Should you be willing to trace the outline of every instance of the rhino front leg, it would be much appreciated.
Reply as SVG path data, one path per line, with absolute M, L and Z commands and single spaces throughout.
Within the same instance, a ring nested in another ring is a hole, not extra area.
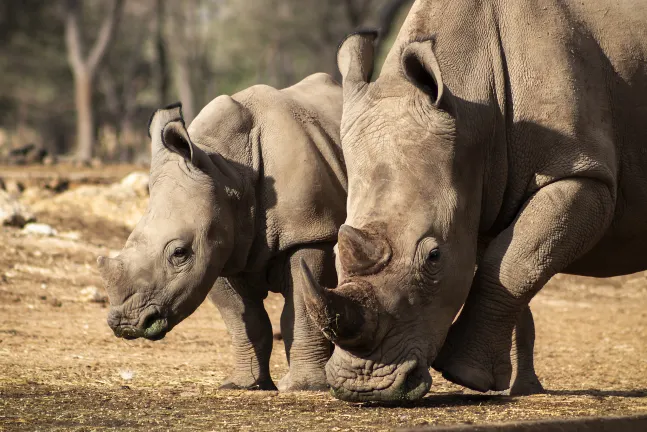
M 503 391 L 488 391 L 487 393 L 493 395 L 504 395 L 519 396 L 543 393 L 544 389 L 536 374 L 534 366 L 534 349 L 535 333 L 533 316 L 529 307 L 526 307 L 519 317 L 514 329 L 513 336 L 512 347 L 510 355 L 512 363 L 512 372 L 510 384 L 510 388 Z
M 336 275 L 333 254 L 333 244 L 326 244 L 319 246 L 312 246 L 306 249 L 301 249 L 292 254 L 289 260 L 289 265 L 286 270 L 285 303 L 281 318 L 281 328 L 290 370 L 280 381 L 278 385 L 280 391 L 309 390 L 319 391 L 328 389 L 325 372 L 325 366 L 331 354 L 331 343 L 326 339 L 321 331 L 310 319 L 305 308 L 302 292 L 303 282 L 300 267 L 300 259 L 303 258 L 311 268 L 314 275 L 323 286 L 336 286 Z
M 528 305 L 520 314 L 514 330 L 513 336 L 511 356 L 512 364 L 512 374 L 510 382 L 510 388 L 506 393 L 513 396 L 530 395 L 544 392 L 544 389 L 539 380 L 536 374 L 534 364 L 534 355 L 535 329 L 533 315 Z
M 224 389 L 277 390 L 269 372 L 269 364 L 273 341 L 272 326 L 263 304 L 264 293 L 252 292 L 241 282 L 233 281 L 223 278 L 218 278 L 209 295 L 210 300 L 218 307 L 232 340 L 235 370 L 220 388 Z
M 510 356 L 515 323 L 532 298 L 554 274 L 558 273 L 593 246 L 608 228 L 613 215 L 615 200 L 608 187 L 597 179 L 573 178 L 556 182 L 541 189 L 528 200 L 514 222 L 490 244 L 477 271 L 470 293 L 460 316 L 450 329 L 445 343 L 433 365 L 452 381 L 478 391 L 505 390 L 510 386 L 512 368 Z

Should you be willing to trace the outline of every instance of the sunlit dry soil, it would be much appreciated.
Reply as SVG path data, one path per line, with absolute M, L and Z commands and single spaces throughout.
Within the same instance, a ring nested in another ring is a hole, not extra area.
M 85 300 L 81 290 L 91 285 L 103 289 L 94 265 L 96 256 L 121 247 L 130 230 L 112 222 L 74 212 L 61 214 L 51 210 L 39 214 L 39 221 L 52 224 L 59 232 L 58 237 L 41 237 L 23 234 L 18 228 L 0 228 L 0 430 L 94 430 L 113 427 L 136 430 L 385 430 L 420 425 L 484 423 L 518 419 L 647 413 L 647 280 L 644 274 L 604 280 L 558 276 L 532 303 L 537 329 L 536 363 L 538 372 L 548 394 L 516 398 L 467 394 L 434 373 L 433 391 L 421 402 L 400 408 L 366 404 L 347 404 L 322 393 L 293 393 L 229 391 L 216 390 L 232 367 L 228 336 L 217 309 L 208 302 L 160 342 L 117 340 L 105 323 L 107 311 L 104 304 Z M 287 371 L 281 341 L 276 341 L 271 368 L 276 381 Z M 266 303 L 276 328 L 283 299 L 273 294 Z

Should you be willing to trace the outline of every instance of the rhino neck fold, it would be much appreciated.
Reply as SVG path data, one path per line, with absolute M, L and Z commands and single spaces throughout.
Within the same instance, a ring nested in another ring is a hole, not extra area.
M 222 270 L 222 276 L 232 276 L 246 269 L 251 247 L 254 241 L 256 229 L 256 186 L 253 177 L 245 176 L 238 166 L 232 169 L 239 174 L 236 183 L 241 186 L 239 190 L 230 189 L 226 188 L 226 194 L 228 201 L 234 228 L 233 237 L 233 243 L 230 256 L 225 263 Z M 223 158 L 224 163 L 229 164 L 233 163 Z
M 412 7 L 394 43 L 394 47 L 404 47 L 413 40 L 434 39 L 434 52 L 438 60 L 446 90 L 456 109 L 456 128 L 461 139 L 473 149 L 473 156 L 480 158 L 482 177 L 478 179 L 481 190 L 479 207 L 472 210 L 479 213 L 479 227 L 482 232 L 496 230 L 503 221 L 499 221 L 508 182 L 507 128 L 509 120 L 514 119 L 505 43 L 498 2 L 482 2 L 476 5 L 470 0 L 417 0 Z M 380 76 L 400 74 L 400 57 L 402 49 L 392 48 L 384 63 Z

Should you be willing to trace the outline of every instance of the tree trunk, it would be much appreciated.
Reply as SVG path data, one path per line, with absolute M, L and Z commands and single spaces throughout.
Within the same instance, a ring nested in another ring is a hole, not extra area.
M 135 155 L 135 148 L 137 144 L 137 135 L 132 120 L 132 116 L 129 115 L 122 118 L 120 123 L 119 144 L 119 162 L 124 163 L 128 162 L 132 163 Z
M 168 97 L 169 77 L 165 38 L 164 37 L 165 7 L 165 0 L 157 0 L 157 5 L 156 9 L 157 14 L 156 21 L 156 49 L 158 68 L 158 102 L 160 107 L 169 104 Z
M 88 161 L 92 158 L 95 138 L 94 133 L 94 126 L 92 100 L 92 75 L 86 72 L 77 72 L 75 75 L 75 96 L 77 119 L 77 156 L 79 160 Z
M 379 29 L 380 33 L 376 45 L 375 51 L 379 53 L 383 48 L 383 46 L 392 30 L 393 25 L 398 17 L 400 12 L 403 7 L 411 8 L 413 0 L 390 0 L 383 8 L 380 13 L 379 24 Z
M 66 5 L 66 43 L 68 54 L 68 59 L 75 78 L 75 98 L 77 113 L 77 159 L 88 162 L 93 156 L 94 138 L 93 109 L 92 102 L 93 79 L 111 43 L 122 12 L 124 0 L 114 0 L 111 9 L 105 18 L 99 31 L 97 39 L 87 56 L 83 52 L 84 43 L 80 26 L 80 18 L 82 7 L 82 0 L 67 0 Z
M 195 103 L 191 75 L 192 59 L 191 51 L 193 47 L 191 42 L 189 42 L 189 34 L 191 27 L 194 23 L 188 20 L 186 8 L 195 6 L 196 2 L 188 2 L 171 2 L 167 5 L 173 7 L 170 11 L 167 33 L 164 36 L 169 45 L 171 57 L 171 63 L 175 65 L 173 77 L 175 88 L 182 104 L 183 116 L 187 125 L 192 121 L 196 113 L 195 108 Z
M 187 60 L 184 55 L 181 54 L 176 57 L 176 85 L 182 105 L 183 118 L 188 126 L 195 116 L 194 99 L 193 91 L 191 85 L 191 79 L 190 72 Z

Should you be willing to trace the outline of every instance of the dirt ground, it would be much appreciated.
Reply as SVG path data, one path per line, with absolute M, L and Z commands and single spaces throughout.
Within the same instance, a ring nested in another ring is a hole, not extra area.
M 120 249 L 131 230 L 116 219 L 95 214 L 81 198 L 66 206 L 51 192 L 28 191 L 24 193 L 37 211 L 38 221 L 49 224 L 59 232 L 54 237 L 29 234 L 18 228 L 0 227 L 0 426 L 0 430 L 100 430 L 110 428 L 153 431 L 158 430 L 386 430 L 423 425 L 488 423 L 510 420 L 599 415 L 646 414 L 647 406 L 647 273 L 611 279 L 592 279 L 558 275 L 532 302 L 537 328 L 536 359 L 538 374 L 548 392 L 543 395 L 517 398 L 469 394 L 433 373 L 434 383 L 428 396 L 418 403 L 396 408 L 373 404 L 348 404 L 323 393 L 294 393 L 231 391 L 216 390 L 232 367 L 228 336 L 217 309 L 208 302 L 160 342 L 115 339 L 105 322 L 107 311 L 105 303 L 87 300 L 87 292 L 98 287 L 99 301 L 103 290 L 95 265 L 96 256 Z M 0 167 L 0 177 L 15 176 L 42 189 L 42 179 L 51 175 L 73 176 L 72 189 L 82 183 L 103 184 L 121 179 L 132 167 L 104 168 L 80 175 L 78 170 L 6 170 Z M 276 340 L 271 369 L 276 382 L 287 370 L 282 343 Z M 283 299 L 273 294 L 266 302 L 273 323 L 277 326 Z M 142 197 L 134 209 L 142 209 Z

